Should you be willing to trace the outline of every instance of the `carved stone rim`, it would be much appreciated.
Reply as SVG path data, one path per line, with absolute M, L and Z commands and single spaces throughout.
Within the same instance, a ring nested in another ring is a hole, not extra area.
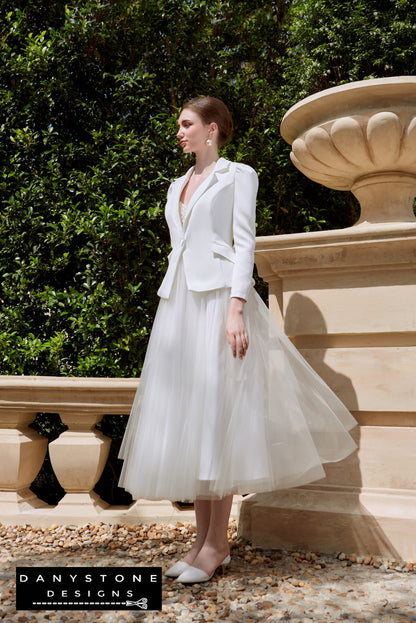
M 362 115 L 365 111 L 388 110 L 394 106 L 405 107 L 416 107 L 416 76 L 397 76 L 386 78 L 370 79 L 344 84 L 321 91 L 302 100 L 290 108 L 285 114 L 281 123 L 280 130 L 282 137 L 290 144 L 310 128 L 335 119 L 341 116 Z

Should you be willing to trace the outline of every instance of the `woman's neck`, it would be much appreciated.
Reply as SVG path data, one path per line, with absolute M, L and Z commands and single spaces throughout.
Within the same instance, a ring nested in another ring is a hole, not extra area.
M 215 165 L 219 158 L 218 151 L 213 149 L 212 149 L 196 154 L 196 158 L 194 170 L 194 175 L 202 175 L 212 171 L 215 167 Z

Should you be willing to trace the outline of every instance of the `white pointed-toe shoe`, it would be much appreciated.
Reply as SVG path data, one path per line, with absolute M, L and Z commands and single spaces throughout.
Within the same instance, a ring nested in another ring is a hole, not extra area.
M 213 576 L 216 570 L 216 569 L 209 575 L 201 569 L 188 565 L 188 568 L 183 571 L 177 578 L 176 581 L 186 584 L 193 583 L 197 583 L 209 581 Z M 228 556 L 221 562 L 219 566 L 223 567 L 229 564 L 231 560 L 230 555 L 226 555 Z
M 191 566 L 187 563 L 182 561 L 179 561 L 176 563 L 166 571 L 164 575 L 168 577 L 175 578 L 179 576 L 186 570 Z

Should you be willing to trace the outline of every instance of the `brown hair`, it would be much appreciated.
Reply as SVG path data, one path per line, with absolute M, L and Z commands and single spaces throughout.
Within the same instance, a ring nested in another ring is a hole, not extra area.
M 217 98 L 213 97 L 197 97 L 190 100 L 184 105 L 183 109 L 189 109 L 198 114 L 206 125 L 208 125 L 213 122 L 217 124 L 219 132 L 218 141 L 219 146 L 223 145 L 230 139 L 233 129 L 233 124 L 230 112 L 225 104 Z

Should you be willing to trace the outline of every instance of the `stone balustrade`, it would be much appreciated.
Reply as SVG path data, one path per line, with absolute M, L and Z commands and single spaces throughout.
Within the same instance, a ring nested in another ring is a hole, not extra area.
M 0 522 L 6 524 L 26 524 L 45 526 L 56 524 L 115 523 L 147 523 L 157 521 L 193 520 L 193 510 L 177 510 L 169 501 L 134 501 L 130 506 L 113 506 L 102 500 L 94 490 L 107 461 L 111 440 L 94 427 L 105 414 L 129 414 L 139 380 L 132 379 L 0 376 Z M 65 494 L 56 506 L 51 506 L 37 497 L 30 488 L 44 461 L 48 446 L 48 440 L 29 427 L 39 413 L 58 413 L 62 421 L 68 428 L 56 439 L 49 444 L 49 455 L 53 470 Z M 236 515 L 238 498 L 232 512 Z

